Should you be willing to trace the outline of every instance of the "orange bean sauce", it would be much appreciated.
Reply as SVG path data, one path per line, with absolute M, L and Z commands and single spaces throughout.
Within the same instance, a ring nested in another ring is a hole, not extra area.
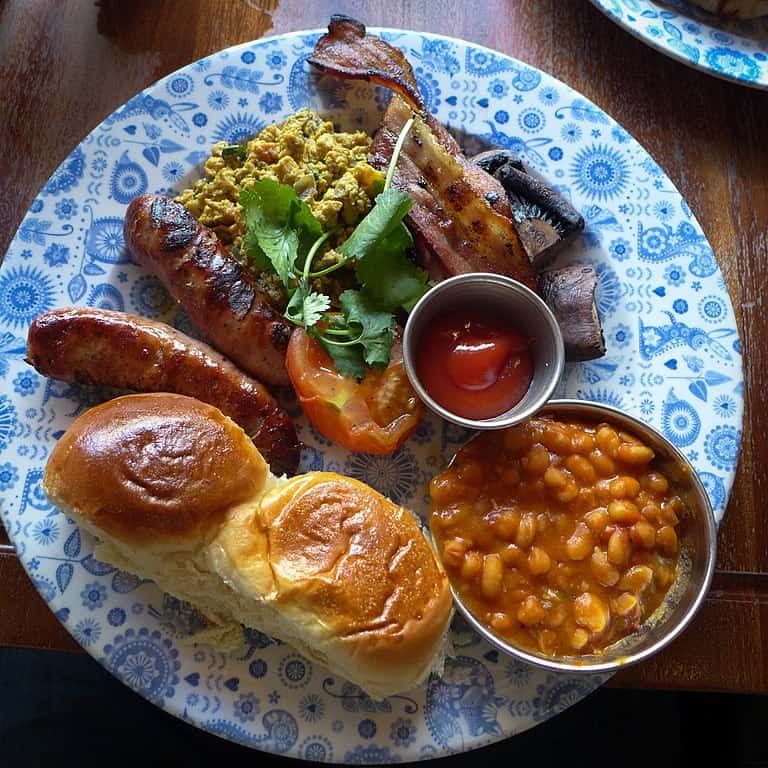
M 653 468 L 653 451 L 638 439 L 607 424 L 564 422 L 543 416 L 507 430 L 482 433 L 459 452 L 450 467 L 430 481 L 431 529 L 452 582 L 470 611 L 497 634 L 517 647 L 551 656 L 575 656 L 596 653 L 636 630 L 659 606 L 676 575 L 678 556 L 677 526 L 688 510 L 665 476 Z

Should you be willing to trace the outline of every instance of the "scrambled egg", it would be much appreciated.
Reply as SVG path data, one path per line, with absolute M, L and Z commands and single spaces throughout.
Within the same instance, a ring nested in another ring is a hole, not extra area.
M 336 132 L 332 124 L 305 108 L 290 117 L 282 125 L 272 124 L 246 144 L 245 159 L 233 155 L 221 156 L 227 142 L 217 143 L 205 165 L 205 176 L 190 189 L 184 190 L 177 200 L 186 206 L 198 221 L 212 229 L 225 245 L 232 245 L 235 257 L 239 254 L 245 227 L 238 202 L 240 192 L 262 178 L 269 178 L 292 186 L 299 197 L 306 203 L 325 230 L 341 226 L 334 243 L 342 242 L 370 209 L 384 181 L 384 174 L 370 166 L 367 161 L 371 139 L 365 132 L 346 133 Z

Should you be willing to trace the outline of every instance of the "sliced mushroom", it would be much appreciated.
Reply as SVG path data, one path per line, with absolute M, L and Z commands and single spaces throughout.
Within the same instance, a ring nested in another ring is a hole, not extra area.
M 498 168 L 494 175 L 499 180 L 506 191 L 516 219 L 521 237 L 536 270 L 546 265 L 559 248 L 584 229 L 584 219 L 570 203 L 532 175 L 518 168 L 513 163 L 508 163 Z
M 571 204 L 544 183 L 528 172 L 519 157 L 510 151 L 496 149 L 480 153 L 472 158 L 474 162 L 498 180 L 504 188 L 510 203 L 521 240 L 535 269 L 543 269 L 560 247 L 584 229 L 584 219 Z
M 471 158 L 472 161 L 488 173 L 494 175 L 499 168 L 507 164 L 511 164 L 519 170 L 524 172 L 525 168 L 521 160 L 515 153 L 510 150 L 498 149 L 491 149 L 479 153 Z
M 582 361 L 602 357 L 606 351 L 605 343 L 595 300 L 597 277 L 594 267 L 590 265 L 572 265 L 559 269 L 549 270 L 539 273 L 538 278 L 539 293 L 553 312 L 561 328 L 565 345 L 566 359 L 570 361 Z

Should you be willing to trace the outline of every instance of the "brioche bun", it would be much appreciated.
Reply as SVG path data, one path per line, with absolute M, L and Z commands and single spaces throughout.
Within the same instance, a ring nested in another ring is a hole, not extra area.
M 46 465 L 43 486 L 50 500 L 98 538 L 97 557 L 155 582 L 160 588 L 198 607 L 208 620 L 225 629 L 242 623 L 284 640 L 377 698 L 417 687 L 433 670 L 440 669 L 452 604 L 447 576 L 429 543 L 411 514 L 361 482 L 332 473 L 313 472 L 287 480 L 276 479 L 244 431 L 216 408 L 189 397 L 162 393 L 123 396 L 90 410 L 77 419 L 56 445 Z
M 222 521 L 230 507 L 257 496 L 264 488 L 269 470 L 263 458 L 242 429 L 215 407 L 189 397 L 171 394 L 144 394 L 121 397 L 92 408 L 79 417 L 58 441 L 47 463 L 44 480 L 46 492 L 64 506 L 75 508 L 81 519 L 129 544 L 178 548 L 193 547 Z
M 274 611 L 275 624 L 263 631 L 274 632 L 370 692 L 412 689 L 428 675 L 446 632 L 452 601 L 446 575 L 413 517 L 401 507 L 357 480 L 326 472 L 315 472 L 295 477 L 264 495 L 254 515 L 239 519 L 224 527 L 216 542 L 225 556 L 219 563 L 219 571 L 245 595 L 261 600 Z

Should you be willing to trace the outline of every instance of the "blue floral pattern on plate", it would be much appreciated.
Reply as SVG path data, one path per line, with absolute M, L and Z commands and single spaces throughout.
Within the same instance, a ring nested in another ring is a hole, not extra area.
M 318 761 L 384 763 L 431 758 L 478 747 L 520 732 L 556 714 L 594 690 L 606 677 L 554 675 L 503 658 L 457 617 L 450 632 L 455 651 L 443 674 L 418 690 L 379 701 L 254 628 L 244 630 L 241 647 L 227 653 L 187 642 L 205 623 L 194 611 L 146 581 L 94 559 L 92 539 L 46 501 L 40 482 L 51 447 L 78 414 L 112 393 L 43 379 L 23 362 L 27 325 L 39 311 L 72 303 L 138 311 L 195 333 L 158 283 L 128 261 L 121 235 L 125 202 L 144 190 L 166 193 L 196 180 L 207 151 L 218 137 L 235 141 L 309 103 L 347 128 L 375 129 L 385 101 L 380 90 L 361 83 L 342 83 L 309 73 L 305 60 L 319 34 L 312 31 L 267 39 L 222 51 L 166 77 L 119 108 L 73 150 L 36 198 L 10 246 L 0 277 L 0 513 L 33 582 L 59 618 L 83 647 L 131 688 L 168 711 L 205 730 L 258 749 Z M 598 301 L 609 349 L 604 359 L 569 366 L 557 394 L 619 404 L 663 429 L 693 460 L 721 518 L 738 458 L 743 401 L 740 349 L 732 308 L 711 247 L 679 193 L 645 151 L 605 113 L 562 83 L 504 55 L 457 40 L 389 29 L 382 34 L 402 48 L 417 68 L 431 109 L 472 152 L 490 142 L 516 150 L 584 213 L 588 228 L 561 259 L 595 264 L 600 276 Z M 364 480 L 425 517 L 427 481 L 468 437 L 467 432 L 429 417 L 406 445 L 388 459 L 346 453 L 317 434 L 301 417 L 296 424 L 305 444 L 302 469 L 334 469 Z
M 725 20 L 707 12 L 686 0 L 667 0 L 663 3 L 652 0 L 592 0 L 593 4 L 626 30 L 657 50 L 690 66 L 721 78 L 759 89 L 768 89 L 768 17 L 746 20 Z

